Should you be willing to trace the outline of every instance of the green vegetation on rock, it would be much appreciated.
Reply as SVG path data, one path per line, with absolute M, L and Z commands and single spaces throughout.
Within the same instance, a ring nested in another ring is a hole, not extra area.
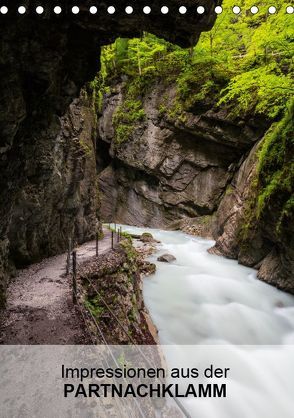
M 292 215 L 294 202 L 293 193 L 293 62 L 294 38 L 293 16 L 285 12 L 288 2 L 284 0 L 277 0 L 275 4 L 277 11 L 274 15 L 269 14 L 267 2 L 256 0 L 255 5 L 260 9 L 256 15 L 249 12 L 253 2 L 249 0 L 240 0 L 241 13 L 237 15 L 229 11 L 235 4 L 235 0 L 224 0 L 223 4 L 224 12 L 218 16 L 215 24 L 211 31 L 202 33 L 197 45 L 189 49 L 183 49 L 151 34 L 143 33 L 141 38 L 129 39 L 118 39 L 111 45 L 103 47 L 101 63 L 102 67 L 96 83 L 99 87 L 96 95 L 100 108 L 104 97 L 113 94 L 112 90 L 120 84 L 121 102 L 113 116 L 113 124 L 115 132 L 115 145 L 119 146 L 132 139 L 133 134 L 146 120 L 144 105 L 145 98 L 150 96 L 155 86 L 161 86 L 163 92 L 161 101 L 158 105 L 158 116 L 173 123 L 186 124 L 188 113 L 200 114 L 209 109 L 224 109 L 232 120 L 254 120 L 270 127 L 258 149 L 258 166 L 251 187 L 251 193 L 246 204 L 244 224 L 241 230 L 241 235 L 245 240 L 248 231 L 263 217 L 268 205 L 277 211 L 276 232 L 280 233 L 282 223 Z M 225 193 L 232 193 L 229 186 Z
M 132 265 L 136 263 L 137 259 L 137 253 L 135 249 L 132 244 L 132 240 L 130 239 L 125 239 L 120 242 L 120 246 L 126 254 L 129 266 L 132 267 Z
M 89 310 L 96 319 L 99 319 L 102 314 L 103 314 L 105 310 L 104 306 L 101 306 L 100 303 L 100 297 L 98 294 L 97 296 L 90 298 L 87 299 L 84 303 L 85 307 Z
M 114 81 L 123 80 L 124 100 L 114 116 L 117 143 L 121 143 L 129 139 L 137 123 L 144 120 L 145 114 L 142 108 L 142 98 L 147 91 L 157 83 L 176 86 L 176 94 L 173 102 L 164 97 L 159 108 L 160 114 L 173 118 L 183 119 L 183 112 L 205 105 L 227 107 L 233 117 L 250 117 L 256 113 L 270 120 L 281 117 L 293 92 L 292 82 L 293 70 L 293 41 L 294 29 L 291 15 L 284 13 L 288 4 L 285 0 L 276 0 L 277 13 L 273 15 L 268 14 L 268 5 L 261 0 L 256 1 L 255 5 L 259 7 L 259 13 L 255 15 L 250 12 L 251 0 L 241 0 L 239 4 L 243 12 L 238 16 L 229 11 L 235 4 L 234 0 L 225 0 L 223 4 L 224 12 L 220 15 L 211 31 L 202 33 L 200 40 L 194 48 L 184 49 L 144 32 L 140 39 L 117 39 L 115 43 L 103 48 L 101 62 L 102 66 L 100 74 L 96 81 L 96 96 L 100 106 L 104 94 L 110 93 Z
M 277 228 L 280 227 L 284 217 L 293 214 L 294 206 L 294 199 L 293 195 L 294 183 L 294 131 L 293 127 L 294 109 L 294 102 L 293 100 L 283 119 L 279 122 L 274 124 L 266 134 L 261 145 L 258 155 L 259 159 L 257 171 L 258 179 L 259 193 L 257 203 L 257 216 L 260 217 L 266 206 L 274 198 L 275 204 L 279 206 L 279 217 L 277 220 Z
M 270 128 L 264 137 L 259 146 L 257 153 L 257 163 L 256 172 L 250 188 L 251 193 L 245 205 L 244 220 L 239 235 L 242 245 L 250 245 L 247 241 L 250 235 L 250 230 L 255 229 L 257 224 L 269 216 L 272 211 L 275 214 L 274 219 L 274 232 L 278 238 L 283 232 L 283 225 L 286 226 L 294 220 L 294 198 L 293 194 L 294 186 L 294 130 L 293 126 L 294 106 L 294 101 L 292 101 L 286 111 L 284 116 L 279 122 L 275 122 Z
M 143 121 L 145 117 L 145 113 L 142 107 L 142 103 L 138 100 L 133 100 L 129 98 L 122 103 L 116 110 L 113 116 L 113 124 L 115 131 L 115 141 L 117 144 L 121 144 L 124 142 L 129 140 L 135 128 L 137 123 Z

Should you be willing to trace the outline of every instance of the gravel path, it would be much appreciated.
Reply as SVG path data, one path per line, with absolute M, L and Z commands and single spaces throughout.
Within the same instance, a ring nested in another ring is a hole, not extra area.
M 90 344 L 82 318 L 72 302 L 71 278 L 65 276 L 66 254 L 57 256 L 46 259 L 23 270 L 19 271 L 17 277 L 11 282 L 7 292 L 7 303 L 6 310 L 1 313 L 0 344 Z M 95 240 L 84 244 L 77 248 L 77 258 L 80 263 L 96 254 Z M 104 238 L 99 243 L 99 254 L 106 252 L 110 249 L 111 237 L 109 230 L 104 230 Z

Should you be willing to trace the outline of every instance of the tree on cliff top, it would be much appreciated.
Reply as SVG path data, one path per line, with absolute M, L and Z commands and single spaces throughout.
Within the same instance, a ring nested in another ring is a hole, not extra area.
M 285 13 L 288 3 L 283 0 L 276 0 L 277 13 L 272 15 L 268 11 L 268 3 L 259 0 L 254 3 L 260 8 L 258 14 L 251 14 L 251 0 L 241 0 L 239 3 L 243 12 L 236 16 L 231 10 L 235 4 L 235 0 L 224 0 L 223 5 L 224 11 L 218 17 L 212 31 L 203 33 L 197 45 L 191 49 L 182 49 L 150 34 L 143 34 L 141 39 L 117 39 L 114 44 L 104 47 L 102 53 L 102 82 L 99 86 L 107 89 L 113 78 L 126 77 L 128 89 L 132 83 L 139 97 L 156 79 L 169 83 L 176 83 L 178 90 L 178 98 L 184 109 L 189 108 L 199 101 L 211 98 L 214 103 L 227 106 L 236 115 L 246 116 L 255 113 L 263 115 L 267 118 L 274 119 L 282 115 L 286 105 L 292 94 L 293 58 L 293 41 L 294 35 L 293 16 Z

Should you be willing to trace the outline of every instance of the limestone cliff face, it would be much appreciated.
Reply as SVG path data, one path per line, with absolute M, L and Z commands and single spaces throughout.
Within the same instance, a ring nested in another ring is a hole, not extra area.
M 271 198 L 261 216 L 257 219 L 253 217 L 248 224 L 248 219 L 252 210 L 250 206 L 257 199 L 255 183 L 257 166 L 257 148 L 261 144 L 257 143 L 251 151 L 232 180 L 230 191 L 223 198 L 216 214 L 214 234 L 216 244 L 212 252 L 236 259 L 242 264 L 259 269 L 258 276 L 261 280 L 294 294 L 294 228 L 293 217 L 290 212 L 281 226 L 281 230 L 277 232 L 277 220 L 280 210 L 278 199 Z
M 117 143 L 112 120 L 123 99 L 123 85 L 119 83 L 105 99 L 103 114 L 99 121 L 99 139 L 96 152 L 107 149 L 111 160 L 105 169 L 101 164 L 102 171 L 99 176 L 100 189 L 103 196 L 101 211 L 101 217 L 106 220 L 116 219 L 121 222 L 138 225 L 167 227 L 175 220 L 186 217 L 190 218 L 211 215 L 216 212 L 223 195 L 239 165 L 241 159 L 262 134 L 263 129 L 247 122 L 247 125 L 235 123 L 229 119 L 225 112 L 209 110 L 199 114 L 188 112 L 181 115 L 181 119 L 169 116 L 167 112 L 162 112 L 162 97 L 171 104 L 175 98 L 175 92 L 173 88 L 160 85 L 153 86 L 149 93 L 143 97 L 144 120 L 135 125 L 131 137 L 122 143 Z
M 13 260 L 20 265 L 30 262 L 38 257 L 56 253 L 64 248 L 69 236 L 81 242 L 94 236 L 97 220 L 97 213 L 99 204 L 95 170 L 95 116 L 88 101 L 82 95 L 79 99 L 75 99 L 64 116 L 60 119 L 61 127 L 59 133 L 51 126 L 52 139 L 48 142 L 48 137 L 40 138 L 34 145 L 29 145 L 25 153 L 28 159 L 23 173 L 25 180 L 14 201 L 8 233 Z
M 142 99 L 145 118 L 134 125 L 130 136 L 124 141 L 118 143 L 115 131 L 115 115 L 124 100 L 124 81 L 114 86 L 111 93 L 105 96 L 103 111 L 98 123 L 98 139 L 97 146 L 99 173 L 99 187 L 102 193 L 101 216 L 105 221 L 116 221 L 133 225 L 173 228 L 179 228 L 212 237 L 216 240 L 216 245 L 211 251 L 215 253 L 239 260 L 242 264 L 259 269 L 259 277 L 265 281 L 290 292 L 294 293 L 293 280 L 294 263 L 293 224 L 290 218 L 283 225 L 283 232 L 278 234 L 276 228 L 279 209 L 273 198 L 260 218 L 252 220 L 248 228 L 248 217 L 253 210 L 250 206 L 257 198 L 255 186 L 258 148 L 269 125 L 266 121 L 250 120 L 232 120 L 225 111 L 217 109 L 190 111 L 181 114 L 180 118 L 162 110 L 162 98 L 165 97 L 165 102 L 173 103 L 175 96 L 175 89 L 160 84 L 153 86 Z

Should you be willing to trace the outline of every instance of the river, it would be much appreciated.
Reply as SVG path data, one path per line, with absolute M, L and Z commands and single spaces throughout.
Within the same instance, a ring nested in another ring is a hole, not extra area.
M 149 231 L 160 242 L 157 253 L 150 257 L 150 261 L 156 262 L 157 272 L 144 280 L 144 300 L 152 319 L 158 330 L 159 340 L 167 360 L 168 366 L 184 364 L 189 367 L 194 366 L 195 356 L 203 362 L 207 361 L 211 363 L 217 358 L 222 366 L 229 365 L 234 369 L 227 390 L 238 395 L 225 399 L 190 399 L 183 401 L 193 417 L 198 418 L 292 418 L 294 409 L 293 391 L 294 359 L 294 297 L 258 280 L 256 276 L 256 270 L 239 265 L 236 261 L 209 254 L 207 250 L 215 243 L 210 240 L 190 236 L 181 232 L 132 227 L 122 225 L 124 231 L 136 234 Z M 156 261 L 157 257 L 165 252 L 176 256 L 176 261 L 169 264 Z

